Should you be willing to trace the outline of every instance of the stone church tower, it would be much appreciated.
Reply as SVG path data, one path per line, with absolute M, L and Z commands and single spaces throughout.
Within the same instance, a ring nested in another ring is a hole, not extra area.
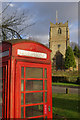
M 60 69 L 64 69 L 64 64 L 65 52 L 67 48 L 67 46 L 71 45 L 70 44 L 69 39 L 69 34 L 68 21 L 67 22 L 63 23 L 65 24 L 56 22 L 56 24 L 52 23 L 50 23 L 50 27 L 49 40 L 49 47 L 52 51 L 51 56 L 52 65 L 53 69 L 58 69 L 56 70 Z

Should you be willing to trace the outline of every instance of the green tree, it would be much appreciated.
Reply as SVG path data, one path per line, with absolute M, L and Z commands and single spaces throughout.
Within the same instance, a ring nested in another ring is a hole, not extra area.
M 74 55 L 78 57 L 79 59 L 80 57 L 80 51 L 77 45 L 75 45 L 74 49 L 73 52 L 74 50 Z
M 71 47 L 68 46 L 65 54 L 65 68 L 68 69 L 71 67 L 75 68 L 76 67 L 75 56 L 74 58 L 74 53 Z

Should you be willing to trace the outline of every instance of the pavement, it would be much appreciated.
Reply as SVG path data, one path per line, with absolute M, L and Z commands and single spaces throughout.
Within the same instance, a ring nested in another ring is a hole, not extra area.
M 73 87 L 69 86 L 71 87 L 67 86 L 57 86 L 53 85 L 52 88 L 52 93 L 66 93 L 66 87 L 67 89 L 68 87 L 69 93 L 74 94 L 80 94 L 80 87 Z

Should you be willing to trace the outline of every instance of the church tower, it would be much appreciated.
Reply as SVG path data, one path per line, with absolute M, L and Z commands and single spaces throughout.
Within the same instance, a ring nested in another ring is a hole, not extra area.
M 58 23 L 57 20 L 58 22 L 57 17 L 56 15 L 56 24 L 52 23 L 50 23 L 50 27 L 49 40 L 49 47 L 52 51 L 51 55 L 51 59 L 53 68 L 58 70 L 59 69 L 64 69 L 64 63 L 65 53 L 68 45 L 69 46 L 70 45 L 69 38 L 69 34 L 68 21 L 63 24 L 64 23 Z

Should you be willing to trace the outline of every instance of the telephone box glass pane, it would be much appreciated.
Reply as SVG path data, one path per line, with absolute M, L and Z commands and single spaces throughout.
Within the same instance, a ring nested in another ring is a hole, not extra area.
M 47 90 L 47 80 L 45 80 L 45 90 Z
M 30 67 L 32 68 L 26 67 L 26 78 L 43 78 L 43 69 L 41 68 L 36 68 Z
M 24 80 L 21 80 L 21 91 L 24 91 Z
M 1 117 L 2 105 L 2 89 L 3 87 L 2 84 L 3 86 L 2 81 L 2 67 L 0 67 L 0 117 Z
M 47 69 L 45 67 L 45 78 L 47 78 Z
M 26 91 L 30 91 L 43 90 L 43 80 L 26 80 Z
M 1 102 L 0 109 L 0 116 L 2 119 L 2 104 Z
M 30 106 L 25 108 L 25 113 L 26 117 L 31 117 L 43 115 L 43 105 L 38 105 L 34 106 Z
M 47 116 L 46 115 L 45 120 L 47 120 Z
M 21 67 L 21 78 L 24 78 L 24 67 Z
M 2 80 L 2 67 L 0 67 L 0 77 Z
M 2 90 L 2 79 L 0 79 L 0 93 Z
M 2 104 L 2 89 L 1 91 L 2 87 L 0 90 L 0 108 Z
M 21 93 L 21 105 L 23 105 L 24 99 L 24 95 L 25 94 Z
M 45 102 L 47 102 L 47 92 L 45 92 Z
M 40 103 L 44 102 L 43 101 L 43 93 L 42 92 L 38 92 L 36 93 L 26 93 L 25 98 L 25 104 Z
M 24 109 L 25 108 L 21 107 L 21 118 L 25 117 L 24 116 Z
M 0 67 L 0 116 L 2 119 L 2 67 Z
M 7 82 L 6 77 L 6 66 L 4 66 L 2 70 L 2 91 L 3 89 L 2 94 L 2 115 L 4 119 L 6 114 L 7 110 L 6 112 L 7 109 L 4 109 L 8 106 L 6 106 L 7 100 L 7 84 L 4 84 Z M 0 117 L 1 117 L 1 116 L 0 115 Z

